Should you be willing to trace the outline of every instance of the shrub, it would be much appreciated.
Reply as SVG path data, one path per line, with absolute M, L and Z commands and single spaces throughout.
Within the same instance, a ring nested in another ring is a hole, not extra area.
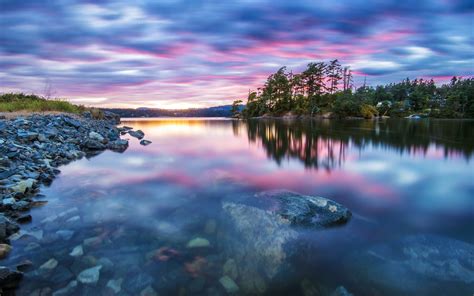
M 372 119 L 376 116 L 378 116 L 378 112 L 376 108 L 374 106 L 366 104 L 363 104 L 360 108 L 360 115 L 363 117 L 367 119 Z
M 21 93 L 8 93 L 0 95 L 0 112 L 10 112 L 21 111 L 40 112 L 53 111 L 71 113 L 81 113 L 86 109 L 82 106 L 78 106 L 70 103 L 63 99 L 56 99 L 48 100 L 42 97 L 35 95 L 29 95 Z

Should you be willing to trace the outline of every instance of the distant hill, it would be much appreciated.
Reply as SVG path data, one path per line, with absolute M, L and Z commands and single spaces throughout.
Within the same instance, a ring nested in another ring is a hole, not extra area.
M 134 109 L 122 108 L 104 108 L 103 110 L 111 111 L 117 114 L 122 117 L 189 117 L 231 117 L 231 105 L 224 105 L 220 106 L 205 108 L 177 109 L 176 110 L 168 109 L 163 109 L 142 107 Z

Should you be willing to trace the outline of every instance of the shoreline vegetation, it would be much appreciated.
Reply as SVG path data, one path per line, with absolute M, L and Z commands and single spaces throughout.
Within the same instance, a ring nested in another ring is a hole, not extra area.
M 46 203 L 40 193 L 41 186 L 50 184 L 60 172 L 59 167 L 84 157 L 92 157 L 105 150 L 111 150 L 117 152 L 124 152 L 128 147 L 129 141 L 119 137 L 126 134 L 141 140 L 140 144 L 147 145 L 152 143 L 144 139 L 144 133 L 139 130 L 135 131 L 130 127 L 116 127 L 120 122 L 120 117 L 110 112 L 93 109 L 89 110 L 64 102 L 48 102 L 36 96 L 26 96 L 25 102 L 17 102 L 24 95 L 2 95 L 1 108 L 12 105 L 14 110 L 18 110 L 34 112 L 43 111 L 60 111 L 65 113 L 57 114 L 32 114 L 10 118 L 0 117 L 0 260 L 5 258 L 12 250 L 11 241 L 31 236 L 42 236 L 43 230 L 20 230 L 20 225 L 31 221 L 32 217 L 28 212 L 31 208 L 42 206 Z M 0 266 L 0 294 L 12 292 L 19 284 L 23 276 L 22 272 L 31 267 L 31 262 L 27 260 L 16 266 Z M 45 223 L 62 219 L 52 215 Z M 5 97 L 14 99 L 4 104 Z
M 309 63 L 304 71 L 300 73 L 294 73 L 285 67 L 280 68 L 276 73 L 270 75 L 264 85 L 255 91 L 250 91 L 244 107 L 242 99 L 234 101 L 232 111 L 233 117 L 246 119 L 253 118 L 359 118 L 372 119 L 381 117 L 412 118 L 474 118 L 474 78 L 461 78 L 454 76 L 448 84 L 436 85 L 433 79 L 427 80 L 421 78 L 412 80 L 406 79 L 398 83 L 391 83 L 386 85 L 368 86 L 364 83 L 361 87 L 355 88 L 353 82 L 353 74 L 349 67 L 343 67 L 337 59 L 328 63 L 322 62 Z

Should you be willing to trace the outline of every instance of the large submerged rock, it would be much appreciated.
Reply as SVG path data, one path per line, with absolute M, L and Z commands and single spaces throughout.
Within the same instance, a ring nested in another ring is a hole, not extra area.
M 351 215 L 350 211 L 338 203 L 321 197 L 307 196 L 288 191 L 280 190 L 276 191 L 267 191 L 252 195 L 225 199 L 222 206 L 225 214 L 229 216 L 229 230 L 221 234 L 220 242 L 228 259 L 236 263 L 235 272 L 240 277 L 236 281 L 238 286 L 246 293 L 264 293 L 269 281 L 278 282 L 278 278 L 282 276 L 288 276 L 293 268 L 290 259 L 298 250 L 298 242 L 299 231 L 302 227 L 320 231 L 325 228 L 346 223 Z

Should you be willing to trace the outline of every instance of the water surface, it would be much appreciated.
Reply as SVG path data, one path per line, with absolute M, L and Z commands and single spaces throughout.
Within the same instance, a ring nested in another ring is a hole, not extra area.
M 121 154 L 108 151 L 89 159 L 83 159 L 61 168 L 62 172 L 52 185 L 42 191 L 46 205 L 32 210 L 33 222 L 23 228 L 28 233 L 13 241 L 14 251 L 4 263 L 13 265 L 25 259 L 31 260 L 35 267 L 26 274 L 17 295 L 55 291 L 64 287 L 85 269 L 101 265 L 100 278 L 95 285 L 79 285 L 68 294 L 74 295 L 138 295 L 152 289 L 161 295 L 227 295 L 221 281 L 225 274 L 239 287 L 237 294 L 288 295 L 329 295 L 342 286 L 355 295 L 470 295 L 474 290 L 473 262 L 464 262 L 461 255 L 473 249 L 474 167 L 472 160 L 474 149 L 474 121 L 399 120 L 377 121 L 309 121 L 295 122 L 273 121 L 236 121 L 224 119 L 131 119 L 123 123 L 144 131 L 151 145 L 142 147 L 135 138 L 130 138 L 130 148 Z M 326 230 L 279 228 L 266 222 L 259 212 L 226 210 L 223 205 L 233 203 L 238 197 L 275 189 L 283 189 L 330 198 L 347 207 L 354 213 L 348 225 Z M 190 241 L 197 238 L 208 240 L 209 246 L 189 248 Z M 51 258 L 59 263 L 51 270 L 38 268 Z M 74 257 L 69 254 L 77 246 L 82 246 L 83 255 Z M 114 283 L 122 282 L 117 294 L 109 286 Z

